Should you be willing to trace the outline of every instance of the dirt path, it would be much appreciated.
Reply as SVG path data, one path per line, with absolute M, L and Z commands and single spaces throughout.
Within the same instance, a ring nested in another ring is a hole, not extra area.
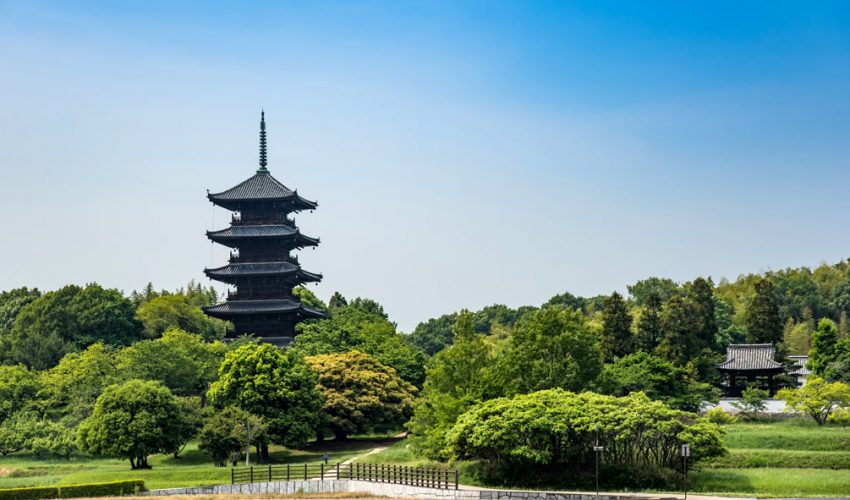
M 376 447 L 360 455 L 351 458 L 341 463 L 341 465 L 347 465 L 352 463 L 355 461 L 370 455 L 381 452 L 385 450 L 392 444 L 399 440 L 403 439 L 407 437 L 407 432 L 403 432 L 391 437 L 386 443 Z

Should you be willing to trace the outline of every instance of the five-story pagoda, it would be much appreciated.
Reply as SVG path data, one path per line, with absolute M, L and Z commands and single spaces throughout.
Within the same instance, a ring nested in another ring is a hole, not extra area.
M 207 237 L 214 242 L 233 248 L 228 265 L 203 271 L 208 277 L 236 287 L 236 292 L 228 295 L 226 302 L 203 309 L 210 316 L 230 321 L 236 326 L 231 335 L 253 334 L 268 342 L 283 346 L 291 342 L 295 335 L 295 325 L 305 319 L 323 317 L 322 313 L 303 306 L 298 298 L 293 295 L 293 288 L 304 283 L 321 281 L 321 275 L 302 270 L 297 259 L 291 252 L 308 246 L 317 246 L 320 240 L 301 234 L 290 215 L 306 209 L 316 209 L 317 203 L 304 199 L 271 176 L 267 166 L 265 121 L 262 113 L 260 127 L 260 166 L 255 175 L 228 190 L 218 193 L 208 193 L 208 199 L 214 204 L 233 212 L 231 227 L 221 230 L 207 232 Z

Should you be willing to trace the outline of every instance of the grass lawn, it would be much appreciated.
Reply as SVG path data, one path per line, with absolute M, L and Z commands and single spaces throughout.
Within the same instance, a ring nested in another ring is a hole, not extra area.
M 75 455 L 71 460 L 40 459 L 28 454 L 15 454 L 0 458 L 0 489 L 19 487 L 61 484 L 75 484 L 112 481 L 126 479 L 143 479 L 148 489 L 230 483 L 230 471 L 228 467 L 215 467 L 205 453 L 197 449 L 197 443 L 190 443 L 178 459 L 168 455 L 155 455 L 150 458 L 151 470 L 131 470 L 127 460 L 106 459 Z M 380 441 L 369 438 L 342 442 L 328 441 L 311 444 L 301 450 L 293 450 L 272 446 L 270 450 L 270 461 L 276 464 L 319 464 L 323 453 L 331 455 L 330 463 L 343 462 L 376 447 Z

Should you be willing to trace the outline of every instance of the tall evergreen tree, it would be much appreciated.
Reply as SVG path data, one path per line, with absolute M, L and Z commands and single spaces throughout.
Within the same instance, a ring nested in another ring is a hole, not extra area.
M 624 356 L 634 352 L 635 339 L 631 331 L 632 319 L 624 299 L 619 293 L 615 292 L 605 299 L 602 314 L 603 319 L 602 340 L 603 353 L 606 361 L 611 361 L 616 358 Z
M 646 297 L 646 306 L 642 312 L 638 321 L 637 328 L 637 348 L 651 354 L 661 341 L 663 334 L 661 312 L 662 301 L 660 295 L 653 293 Z
M 827 367 L 836 357 L 836 345 L 838 341 L 838 328 L 835 322 L 829 319 L 824 318 L 819 321 L 817 329 L 812 333 L 811 349 L 809 355 L 808 368 L 816 375 L 823 376 L 824 372 Z
M 769 343 L 776 344 L 782 341 L 784 326 L 779 313 L 779 306 L 772 282 L 766 278 L 762 278 L 754 284 L 755 294 L 748 309 L 746 319 L 746 326 L 748 334 L 748 340 L 752 343 Z
M 692 301 L 680 296 L 673 296 L 667 303 L 662 322 L 664 336 L 656 351 L 661 356 L 679 366 L 683 366 L 698 355 L 700 351 L 700 346 L 695 334 L 698 328 L 696 308 Z
M 715 303 L 713 293 L 713 285 L 710 281 L 700 277 L 693 281 L 688 288 L 687 295 L 695 307 L 696 321 L 698 328 L 695 335 L 701 349 L 705 348 L 716 349 L 716 338 L 718 330 L 715 313 Z

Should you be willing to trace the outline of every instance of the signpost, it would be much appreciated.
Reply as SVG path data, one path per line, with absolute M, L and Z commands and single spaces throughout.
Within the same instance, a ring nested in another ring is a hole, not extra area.
M 681 454 L 683 461 L 684 483 L 684 500 L 687 500 L 688 486 L 688 458 L 690 455 L 690 449 L 689 444 L 685 443 L 681 447 Z
M 604 451 L 604 447 L 600 445 L 600 427 L 598 424 L 596 427 L 596 442 L 593 448 L 595 455 L 595 464 L 596 492 L 597 498 L 599 495 L 599 461 L 601 453 Z

